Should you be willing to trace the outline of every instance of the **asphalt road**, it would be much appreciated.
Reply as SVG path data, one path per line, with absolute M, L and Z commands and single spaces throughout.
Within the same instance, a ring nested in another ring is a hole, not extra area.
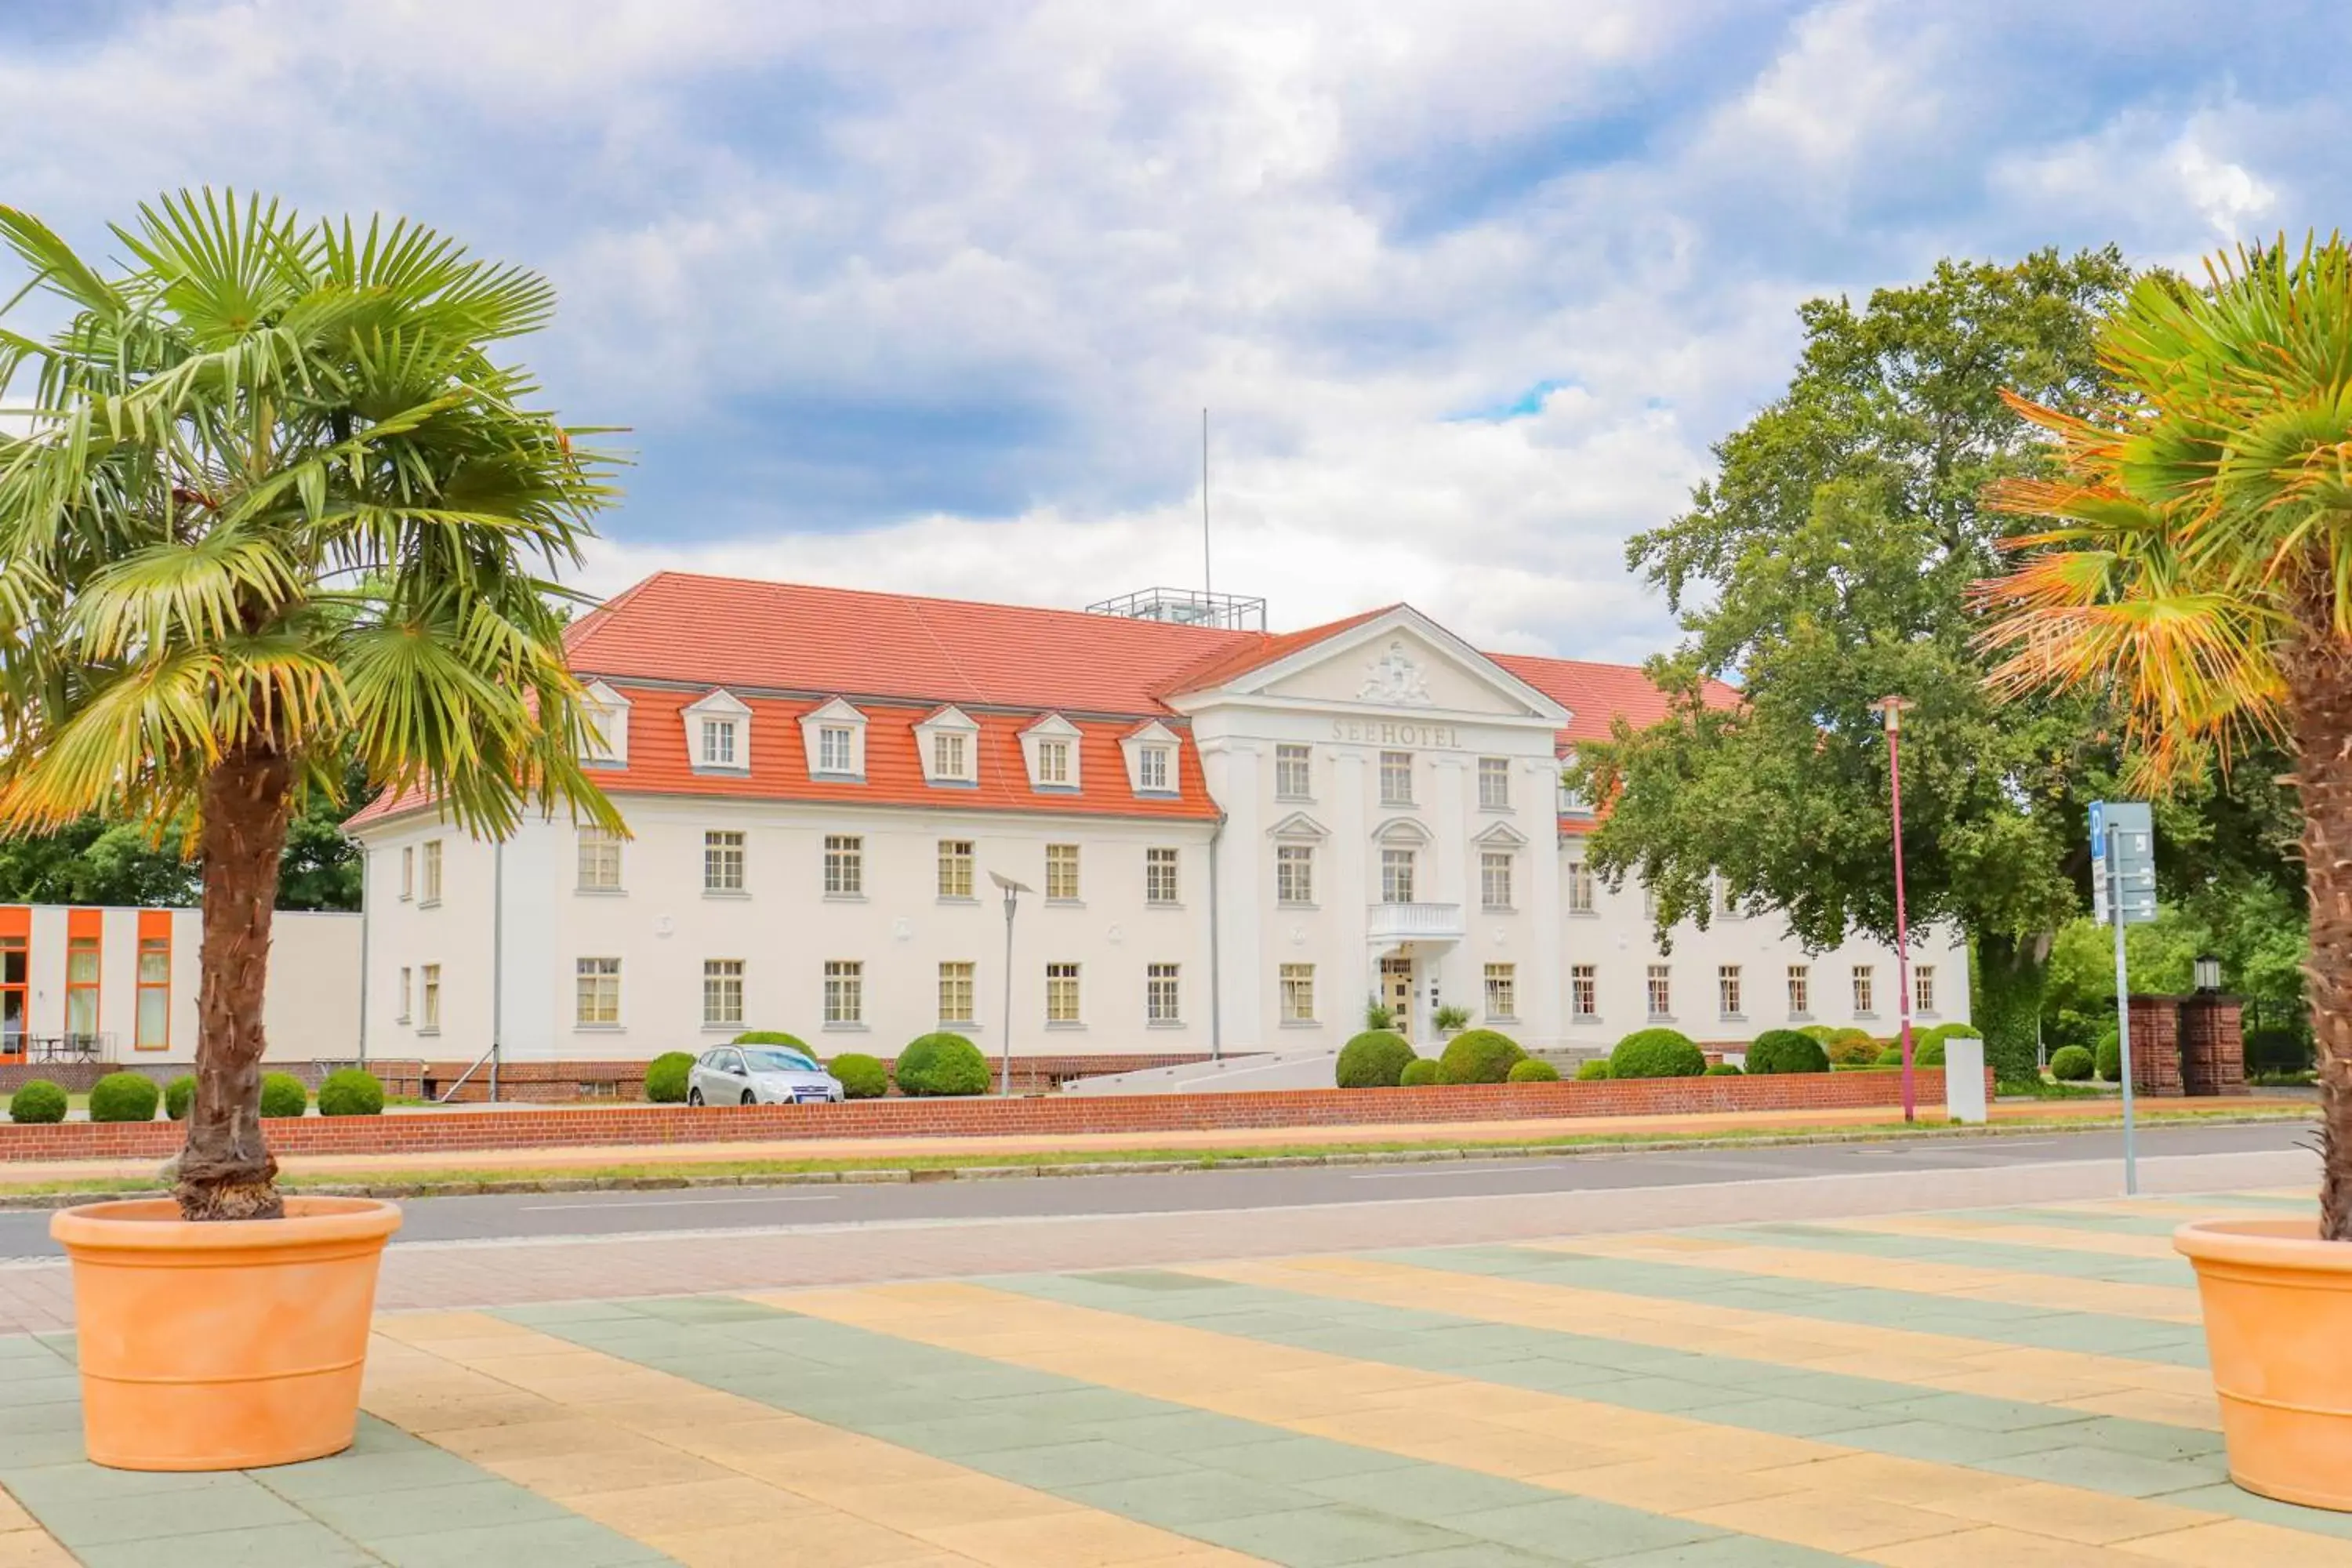
M 899 1184 L 559 1193 L 405 1200 L 405 1224 L 394 1244 L 789 1228 L 1254 1209 L 1669 1185 L 2090 1161 L 2120 1162 L 2120 1131 L 1958 1139 L 1706 1151 L 1587 1154 L 1533 1160 L 1483 1160 L 1355 1167 L 1308 1167 Z M 2145 1157 L 2288 1150 L 2309 1140 L 2299 1122 L 2210 1127 L 2168 1127 L 2142 1131 L 2138 1147 Z M 0 1258 L 56 1256 L 45 1212 L 0 1212 Z

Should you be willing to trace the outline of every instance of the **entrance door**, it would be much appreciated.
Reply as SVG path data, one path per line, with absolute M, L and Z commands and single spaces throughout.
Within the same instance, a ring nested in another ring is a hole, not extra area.
M 1391 1013 L 1394 1028 L 1408 1038 L 1412 1038 L 1413 960 L 1391 957 L 1381 960 L 1381 997 Z
M 0 1055 L 22 1060 L 27 1043 L 28 953 L 26 938 L 20 936 L 0 937 Z

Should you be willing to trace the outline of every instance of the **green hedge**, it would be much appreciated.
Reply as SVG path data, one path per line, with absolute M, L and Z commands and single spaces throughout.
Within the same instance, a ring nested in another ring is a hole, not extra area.
M 1507 1081 L 1514 1083 L 1535 1082 L 1557 1082 L 1561 1079 L 1558 1069 L 1548 1061 L 1538 1058 L 1527 1058 L 1512 1065 L 1507 1075 Z
M 351 1068 L 331 1072 L 322 1082 L 317 1100 L 321 1117 L 366 1117 L 382 1115 L 386 1099 L 382 1082 L 364 1069 Z
M 1655 1027 L 1633 1032 L 1618 1042 L 1610 1058 L 1611 1074 L 1615 1079 L 1647 1079 L 1702 1076 L 1706 1065 L 1703 1053 L 1689 1037 L 1672 1028 Z
M 260 1095 L 260 1114 L 265 1119 L 288 1119 L 302 1117 L 308 1111 L 310 1101 L 309 1090 L 299 1079 L 282 1072 L 271 1072 L 263 1074 Z
M 1523 1050 L 1507 1037 L 1493 1030 L 1481 1028 L 1464 1032 L 1448 1043 L 1439 1060 L 1439 1081 L 1448 1084 L 1494 1083 L 1506 1081 L 1513 1066 L 1527 1058 Z
M 644 1089 L 646 1100 L 656 1103 L 683 1103 L 688 1100 L 688 1076 L 696 1059 L 692 1054 L 681 1051 L 662 1053 L 649 1063 L 645 1072 Z
M 34 1079 L 25 1083 L 15 1091 L 10 1100 L 10 1118 L 15 1122 L 46 1124 L 62 1122 L 66 1118 L 68 1103 L 67 1093 L 61 1087 L 48 1080 Z
M 1947 1063 L 1947 1053 L 1945 1040 L 1939 1037 L 1922 1042 L 1915 1037 L 1914 1048 L 1914 1065 L 1918 1068 L 1943 1068 Z
M 1599 1081 L 1610 1079 L 1612 1076 L 1611 1063 L 1605 1058 L 1589 1058 L 1580 1063 L 1574 1078 L 1579 1081 Z
M 799 1038 L 786 1032 L 772 1030 L 751 1030 L 738 1035 L 731 1043 L 739 1046 L 756 1045 L 782 1047 L 796 1049 L 813 1056 L 805 1043 Z
M 1883 1044 L 1865 1031 L 1852 1027 L 1843 1027 L 1832 1031 L 1824 1046 L 1832 1064 L 1865 1065 L 1876 1061 Z
M 879 1058 L 865 1053 L 843 1053 L 827 1064 L 827 1070 L 842 1083 L 845 1100 L 855 1100 L 882 1098 L 887 1094 L 889 1080 L 887 1068 Z
M 1821 1024 L 1812 1024 L 1802 1026 L 1795 1032 L 1802 1034 L 1826 1047 L 1832 1044 L 1839 1031 L 1835 1026 Z
M 2122 1077 L 2122 1057 L 2119 1035 L 2111 1034 L 2100 1039 L 2095 1053 L 2095 1065 L 2098 1078 L 2111 1083 L 2120 1083 Z
M 1744 1069 L 1738 1065 L 1727 1062 L 1717 1062 L 1706 1067 L 1704 1076 L 1737 1076 L 1743 1075 Z
M 2093 1054 L 2080 1046 L 2070 1046 L 2062 1048 L 2051 1057 L 2050 1070 L 2053 1078 L 2061 1082 L 2081 1082 L 2092 1079 L 2095 1064 Z
M 153 1121 L 161 1096 L 161 1089 L 152 1078 L 139 1072 L 119 1071 L 100 1078 L 89 1093 L 89 1116 L 92 1122 L 142 1122 Z
M 1822 1044 L 1795 1030 L 1776 1029 L 1763 1032 L 1749 1046 L 1746 1055 L 1745 1071 L 1754 1074 L 1827 1073 L 1830 1068 L 1830 1058 Z
M 1889 1045 L 1878 1050 L 1873 1058 L 1873 1065 L 1880 1067 L 1900 1067 L 1902 1063 L 1902 1053 L 1899 1045 Z
M 988 1061 L 971 1041 L 957 1033 L 940 1031 L 918 1037 L 899 1053 L 894 1068 L 901 1093 L 915 1097 L 969 1097 L 985 1093 L 992 1085 Z
M 198 1082 L 193 1075 L 183 1075 L 171 1080 L 163 1089 L 163 1109 L 168 1119 L 174 1121 L 184 1121 L 191 1110 Z
M 1337 1087 L 1349 1089 L 1398 1087 L 1403 1068 L 1415 1059 L 1415 1051 L 1403 1037 L 1391 1030 L 1365 1030 L 1349 1039 L 1338 1055 L 1335 1070 Z
M 1440 1068 L 1436 1059 L 1417 1057 L 1406 1065 L 1400 1075 L 1399 1082 L 1402 1087 L 1420 1087 L 1436 1084 L 1439 1080 Z

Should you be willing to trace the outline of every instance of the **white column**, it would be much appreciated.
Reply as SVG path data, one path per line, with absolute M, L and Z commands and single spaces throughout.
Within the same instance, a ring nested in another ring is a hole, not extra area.
M 1365 753 L 1360 750 L 1340 750 L 1333 757 L 1328 843 L 1323 847 L 1318 901 L 1328 912 L 1336 953 L 1342 955 L 1318 1005 L 1328 1026 L 1336 1027 L 1339 1040 L 1349 1038 L 1360 1026 L 1365 1001 L 1375 984 L 1367 933 L 1368 908 L 1371 894 L 1370 870 L 1377 849 L 1369 840 L 1367 822 L 1368 787 Z
M 1216 1000 L 1223 1050 L 1230 1052 L 1262 1049 L 1267 1030 L 1263 1004 L 1267 957 L 1260 919 L 1270 896 L 1262 885 L 1265 850 L 1260 805 L 1259 752 L 1255 744 L 1220 738 L 1200 743 L 1208 792 L 1226 816 L 1217 847 L 1218 996 Z
M 1527 950 L 1518 955 L 1520 989 L 1530 1045 L 1556 1046 L 1567 1043 L 1567 963 L 1564 948 L 1561 865 L 1562 856 L 1556 815 L 1557 767 L 1545 760 L 1528 763 L 1524 773 L 1534 809 L 1519 814 L 1531 839 L 1526 857 L 1533 885 L 1528 894 L 1531 931 Z
M 1458 907 L 1464 921 L 1465 940 L 1440 947 L 1425 966 L 1415 1038 L 1436 1041 L 1432 994 L 1439 1003 L 1481 1010 L 1480 969 L 1469 949 L 1477 939 L 1477 901 L 1468 897 L 1467 841 L 1473 826 L 1465 789 L 1466 757 L 1457 753 L 1442 753 L 1433 757 L 1433 801 L 1430 820 L 1433 830 L 1433 887 L 1423 898 Z

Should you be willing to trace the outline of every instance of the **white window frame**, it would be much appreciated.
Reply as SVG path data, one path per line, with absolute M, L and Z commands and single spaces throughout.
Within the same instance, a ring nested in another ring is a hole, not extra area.
M 1743 965 L 1736 964 L 1718 964 L 1718 1016 L 1725 1019 L 1744 1019 L 1743 1002 L 1744 981 Z
M 1417 852 L 1412 847 L 1382 846 L 1381 850 L 1381 902 L 1385 904 L 1407 904 L 1414 902 Z
M 1063 737 L 1043 737 L 1037 743 L 1037 782 L 1040 786 L 1075 787 L 1072 782 L 1074 770 L 1072 765 L 1073 742 Z
M 1383 806 L 1413 806 L 1413 753 L 1408 750 L 1384 750 L 1379 753 L 1377 763 L 1380 803 Z
M 1645 982 L 1645 996 L 1649 1019 L 1659 1020 L 1673 1018 L 1671 964 L 1653 963 L 1646 966 Z
M 1315 963 L 1285 963 L 1278 965 L 1278 980 L 1282 1024 L 1291 1026 L 1316 1024 Z
M 705 959 L 702 970 L 702 1026 L 706 1028 L 740 1028 L 744 1015 L 744 962 L 740 959 Z
M 702 889 L 707 896 L 739 896 L 748 892 L 747 860 L 747 835 L 740 830 L 709 829 L 703 834 Z
M 1851 978 L 1853 1011 L 1856 1017 L 1876 1017 L 1874 1004 L 1874 966 L 1870 964 L 1856 964 L 1852 966 Z
M 621 1026 L 622 961 L 618 956 L 591 955 L 575 959 L 574 1027 L 580 1029 L 615 1029 Z
M 856 773 L 856 730 L 851 726 L 827 723 L 817 726 L 819 747 L 818 773 L 848 776 Z
M 1050 1028 L 1079 1027 L 1083 1025 L 1082 966 L 1075 962 L 1055 961 L 1046 963 L 1045 1026 Z
M 1790 1019 L 1809 1019 L 1811 1016 L 1810 1005 L 1810 963 L 1791 963 L 1787 966 L 1787 985 L 1788 1015 Z
M 1564 879 L 1566 910 L 1570 916 L 1588 917 L 1596 914 L 1595 879 L 1590 863 L 1580 856 L 1566 861 Z
M 407 965 L 398 967 L 398 980 L 395 998 L 396 1011 L 394 1017 L 395 1022 L 405 1024 L 411 1021 L 412 967 Z
M 401 869 L 399 899 L 404 901 L 412 900 L 414 897 L 415 876 L 415 846 L 404 846 L 401 851 Z
M 971 961 L 941 961 L 938 966 L 938 1021 L 944 1025 L 954 1025 L 969 1028 L 976 1026 L 976 963 Z
M 824 963 L 823 1022 L 824 1028 L 863 1028 L 865 1022 L 863 1011 L 864 961 L 851 960 L 828 960 Z
M 740 776 L 749 773 L 751 764 L 751 711 L 748 705 L 723 689 L 715 689 L 682 710 L 690 769 L 696 773 Z
M 941 839 L 937 842 L 938 899 L 952 901 L 970 901 L 975 900 L 975 841 L 969 839 Z
M 1156 720 L 1122 737 L 1121 743 L 1132 792 L 1139 796 L 1172 797 L 1181 794 L 1181 763 L 1177 755 L 1181 742 L 1176 732 Z
M 1138 789 L 1139 793 L 1159 794 L 1173 794 L 1174 790 L 1171 782 L 1172 748 L 1165 745 L 1146 745 L 1138 750 Z
M 1278 800 L 1300 802 L 1312 800 L 1312 746 L 1304 743 L 1282 742 L 1276 746 L 1276 794 Z
M 1480 854 L 1480 875 L 1482 908 L 1486 912 L 1509 912 L 1516 907 L 1513 903 L 1514 856 L 1509 851 L 1482 850 Z
M 443 896 L 445 860 L 443 839 L 436 838 L 425 841 L 422 846 L 420 880 L 418 903 L 423 907 L 431 908 L 440 904 Z
M 623 890 L 623 835 L 593 824 L 583 824 L 576 829 L 576 891 L 586 893 L 616 893 Z
M 440 1032 L 440 1020 L 442 992 L 442 965 L 436 963 L 420 966 L 418 1033 L 436 1035 Z
M 1484 967 L 1484 984 L 1486 1016 L 1491 1022 L 1517 1022 L 1516 999 L 1516 963 L 1487 963 Z
M 1911 967 L 1914 994 L 1913 1010 L 1915 1015 L 1930 1016 L 1936 1014 L 1935 996 L 1936 967 L 1932 964 L 1916 964 Z
M 1279 905 L 1300 908 L 1315 908 L 1316 845 L 1302 843 L 1282 843 L 1276 847 L 1276 900 Z
M 821 886 L 824 897 L 829 900 L 861 900 L 865 897 L 863 875 L 864 842 L 862 835 L 829 834 L 824 837 Z
M 938 710 L 914 727 L 920 761 L 927 784 L 953 788 L 977 785 L 980 725 L 959 710 L 950 706 Z
M 1477 768 L 1478 803 L 1481 811 L 1509 811 L 1511 807 L 1510 775 L 1510 758 L 1486 756 L 1478 759 Z
M 1151 847 L 1145 849 L 1145 903 L 1152 907 L 1172 908 L 1181 906 L 1180 857 L 1177 848 L 1166 847 Z
M 1570 973 L 1570 986 L 1571 1017 L 1576 1020 L 1588 1021 L 1599 1019 L 1597 965 L 1591 963 L 1571 964 Z
M 1170 1026 L 1182 1024 L 1181 965 L 1174 963 L 1150 963 L 1146 965 L 1146 1026 Z
M 707 769 L 740 770 L 743 765 L 738 759 L 740 754 L 740 720 L 733 715 L 705 714 L 698 716 L 698 764 Z
M 602 680 L 591 682 L 585 689 L 583 711 L 587 729 L 586 753 L 581 760 L 591 767 L 625 768 L 628 762 L 629 700 Z
M 868 723 L 865 713 L 837 696 L 799 718 L 806 767 L 812 781 L 863 783 L 866 774 L 866 757 Z
M 1075 844 L 1049 844 L 1045 846 L 1044 883 L 1047 903 L 1077 904 L 1083 900 L 1082 857 L 1079 846 Z

